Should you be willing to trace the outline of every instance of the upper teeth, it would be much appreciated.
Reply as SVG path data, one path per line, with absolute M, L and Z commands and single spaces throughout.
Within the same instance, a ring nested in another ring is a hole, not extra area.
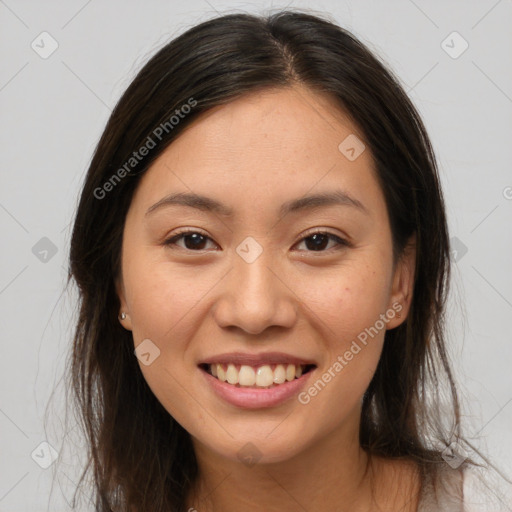
M 256 367 L 246 365 L 222 364 L 209 364 L 211 374 L 220 380 L 234 385 L 238 384 L 241 386 L 249 386 L 268 387 L 274 384 L 281 384 L 287 381 L 291 381 L 301 376 L 305 366 L 292 364 L 263 365 Z

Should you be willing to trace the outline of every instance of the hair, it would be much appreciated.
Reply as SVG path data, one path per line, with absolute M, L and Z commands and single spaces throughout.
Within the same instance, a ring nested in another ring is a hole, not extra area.
M 416 461 L 423 479 L 435 474 L 443 463 L 442 450 L 452 442 L 462 441 L 459 402 L 450 366 L 445 336 L 445 309 L 450 277 L 450 252 L 445 208 L 435 157 L 421 117 L 392 73 L 350 32 L 319 16 L 303 12 L 283 11 L 266 15 L 228 14 L 200 23 L 167 43 L 143 66 L 116 105 L 95 150 L 81 193 L 72 234 L 68 283 L 74 278 L 79 290 L 79 312 L 69 364 L 70 385 L 87 442 L 88 461 L 80 480 L 92 469 L 96 511 L 183 511 L 187 494 L 197 480 L 198 468 L 189 434 L 159 403 L 144 379 L 136 359 L 132 334 L 117 321 L 120 305 L 114 281 L 119 277 L 123 227 L 136 186 L 151 164 L 193 120 L 212 107 L 226 104 L 248 93 L 271 88 L 302 85 L 319 94 L 327 94 L 360 129 L 373 158 L 377 178 L 383 193 L 390 221 L 394 263 L 403 255 L 411 235 L 417 236 L 414 287 L 409 314 L 401 325 L 386 332 L 381 358 L 361 404 L 360 445 L 371 456 Z M 151 140 L 154 147 L 134 164 L 133 153 Z M 443 398 L 439 394 L 443 382 L 448 392 Z M 171 119 L 181 111 L 177 124 Z

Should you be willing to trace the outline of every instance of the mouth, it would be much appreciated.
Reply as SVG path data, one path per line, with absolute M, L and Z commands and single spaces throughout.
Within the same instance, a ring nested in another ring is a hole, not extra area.
M 255 364 L 237 364 L 233 362 L 216 362 L 212 363 L 200 363 L 199 368 L 219 381 L 223 382 L 237 388 L 275 388 L 300 378 L 311 371 L 316 368 L 316 364 L 300 363 L 291 363 L 287 362 L 279 363 Z

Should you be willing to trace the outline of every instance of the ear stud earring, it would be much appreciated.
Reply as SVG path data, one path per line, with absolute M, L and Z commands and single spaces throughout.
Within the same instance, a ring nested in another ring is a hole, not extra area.
M 122 312 L 119 316 L 120 319 L 122 320 L 126 319 L 126 315 L 127 316 L 125 312 Z

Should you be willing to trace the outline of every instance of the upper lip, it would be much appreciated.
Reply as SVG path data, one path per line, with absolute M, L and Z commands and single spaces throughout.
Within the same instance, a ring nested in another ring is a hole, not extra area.
M 307 365 L 317 365 L 314 361 L 289 354 L 278 352 L 269 352 L 257 354 L 253 354 L 238 352 L 233 352 L 229 353 L 219 354 L 204 359 L 200 364 L 227 364 L 231 363 L 237 365 L 241 365 L 256 366 L 268 364 L 284 364 Z

